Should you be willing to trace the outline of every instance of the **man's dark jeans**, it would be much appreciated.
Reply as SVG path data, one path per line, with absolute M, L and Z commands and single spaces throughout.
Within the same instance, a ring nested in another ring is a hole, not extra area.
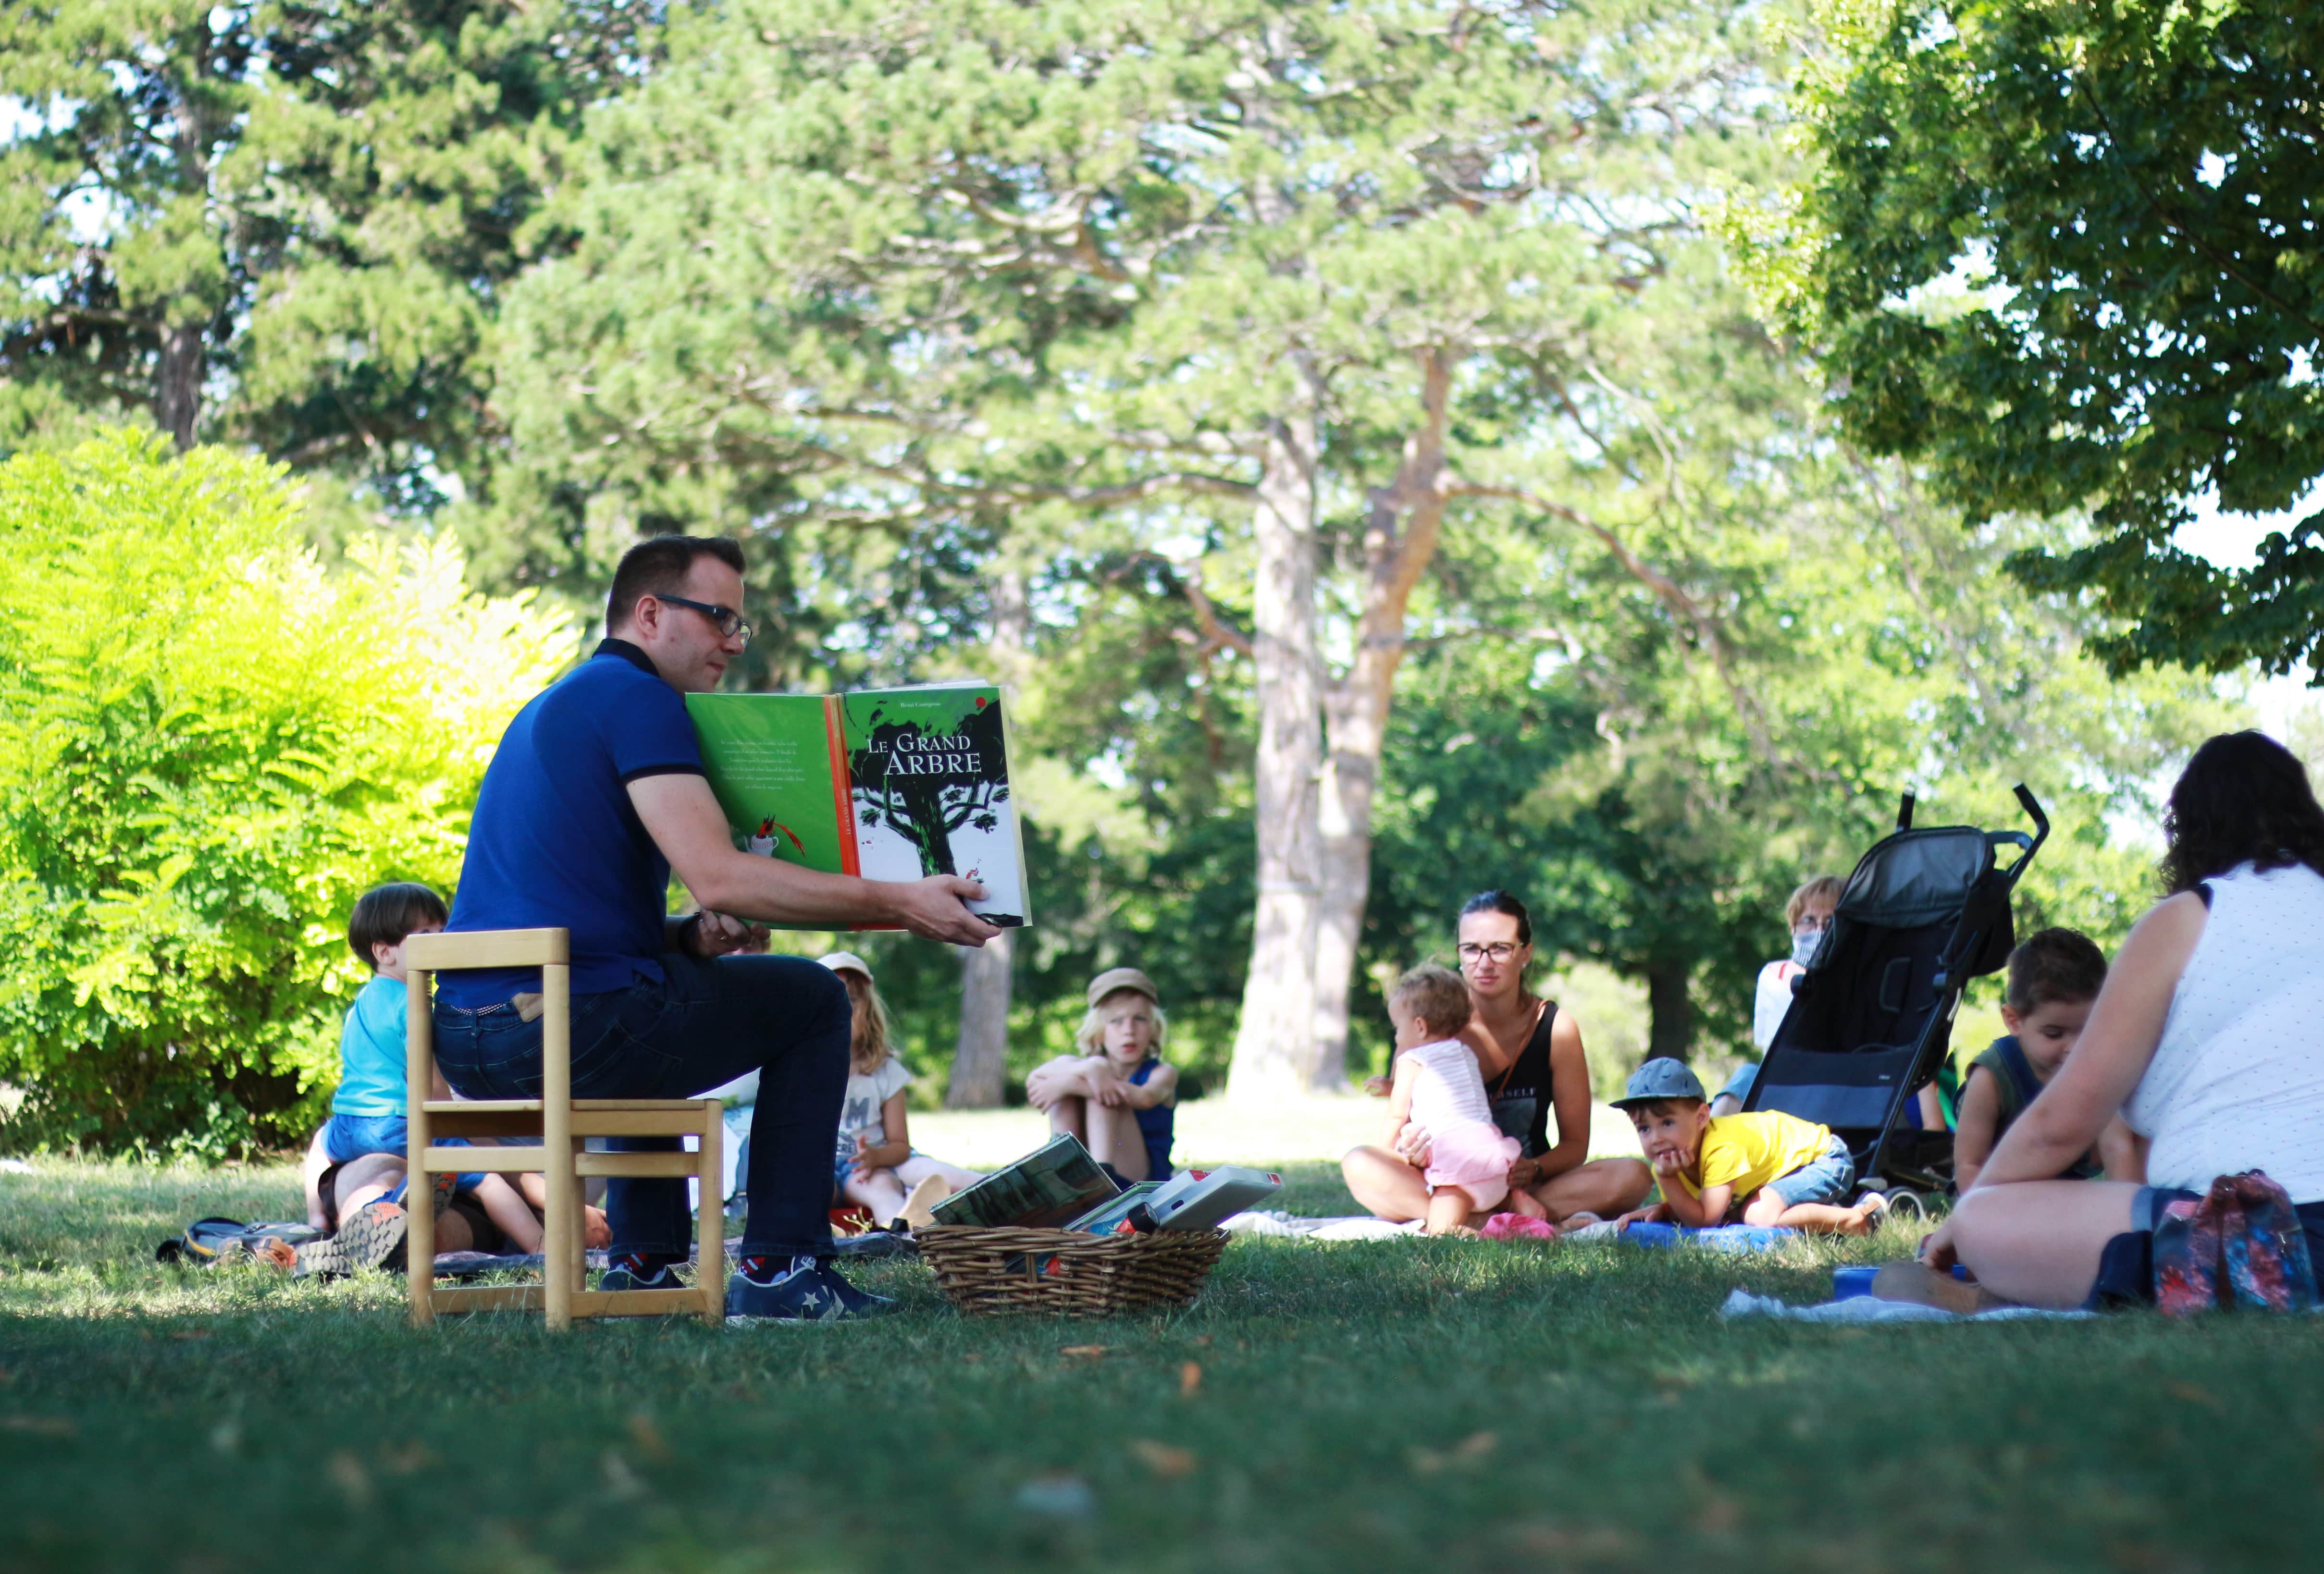
M 827 1253 L 836 1130 L 849 1071 L 851 1003 L 844 982 L 820 964 L 791 957 L 733 956 L 709 962 L 673 953 L 661 958 L 666 978 L 612 992 L 574 996 L 571 1004 L 571 1087 L 575 1099 L 693 1098 L 755 1069 L 761 1075 L 752 1129 L 745 1251 L 778 1256 Z M 538 1099 L 541 1091 L 541 1026 L 506 1004 L 470 1011 L 438 1001 L 433 1009 L 438 1067 L 460 1096 L 472 1099 Z M 683 1179 L 613 1180 L 607 1186 L 613 1249 L 685 1256 L 690 1238 Z M 613 1143 L 617 1151 L 674 1150 L 678 1138 L 631 1138 Z

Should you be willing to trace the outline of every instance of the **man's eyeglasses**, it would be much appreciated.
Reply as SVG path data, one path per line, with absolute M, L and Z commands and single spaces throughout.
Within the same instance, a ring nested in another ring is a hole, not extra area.
M 735 610 L 718 604 L 706 603 L 682 597 L 655 593 L 657 600 L 696 611 L 709 619 L 725 639 L 739 639 L 746 645 L 752 637 L 752 628 Z
M 1519 943 L 1499 943 L 1486 944 L 1462 943 L 1456 947 L 1457 954 L 1462 963 L 1465 966 L 1489 958 L 1496 963 L 1507 962 L 1523 947 Z

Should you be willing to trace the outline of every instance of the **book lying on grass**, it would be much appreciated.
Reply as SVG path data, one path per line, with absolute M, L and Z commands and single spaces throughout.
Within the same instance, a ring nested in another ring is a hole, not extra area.
M 991 685 L 971 683 L 827 695 L 699 694 L 687 695 L 708 777 L 738 848 L 823 870 L 896 881 L 948 873 L 979 880 L 989 894 L 970 907 L 997 926 L 1019 926 L 1030 921 L 1020 828 L 1010 790 L 1001 691 Z
M 1282 1189 L 1280 1175 L 1241 1166 L 1224 1165 L 1207 1170 L 1183 1170 L 1144 1200 L 1159 1230 L 1209 1230 L 1231 1215 L 1246 1210 Z
M 999 1228 L 1063 1228 L 1118 1194 L 1120 1190 L 1074 1137 L 1061 1134 L 1041 1148 L 934 1205 L 931 1211 L 936 1224 Z

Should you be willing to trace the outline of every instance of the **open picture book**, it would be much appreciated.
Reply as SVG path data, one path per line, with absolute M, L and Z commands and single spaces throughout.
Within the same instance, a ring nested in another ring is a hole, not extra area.
M 992 685 L 969 683 L 827 695 L 699 694 L 687 695 L 709 778 L 738 848 L 819 870 L 892 881 L 950 873 L 980 881 L 988 896 L 968 906 L 991 924 L 1010 927 L 1030 922 L 1020 828 L 1010 787 L 1001 690 Z

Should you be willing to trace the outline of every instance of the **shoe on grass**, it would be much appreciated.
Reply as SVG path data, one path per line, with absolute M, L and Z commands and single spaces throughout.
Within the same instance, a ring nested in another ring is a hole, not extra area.
M 675 1272 L 678 1260 L 651 1254 L 632 1252 L 615 1256 L 600 1280 L 599 1289 L 607 1292 L 642 1290 L 675 1290 L 686 1288 Z
M 764 1278 L 754 1276 L 748 1266 L 729 1280 L 725 1312 L 730 1321 L 831 1321 L 858 1320 L 896 1311 L 897 1302 L 859 1290 L 828 1266 L 827 1258 L 791 1257 L 783 1268 Z
M 362 1207 L 342 1223 L 337 1240 L 347 1273 L 373 1267 L 386 1272 L 400 1271 L 405 1267 L 408 1218 L 403 1209 L 392 1202 L 377 1201 Z

